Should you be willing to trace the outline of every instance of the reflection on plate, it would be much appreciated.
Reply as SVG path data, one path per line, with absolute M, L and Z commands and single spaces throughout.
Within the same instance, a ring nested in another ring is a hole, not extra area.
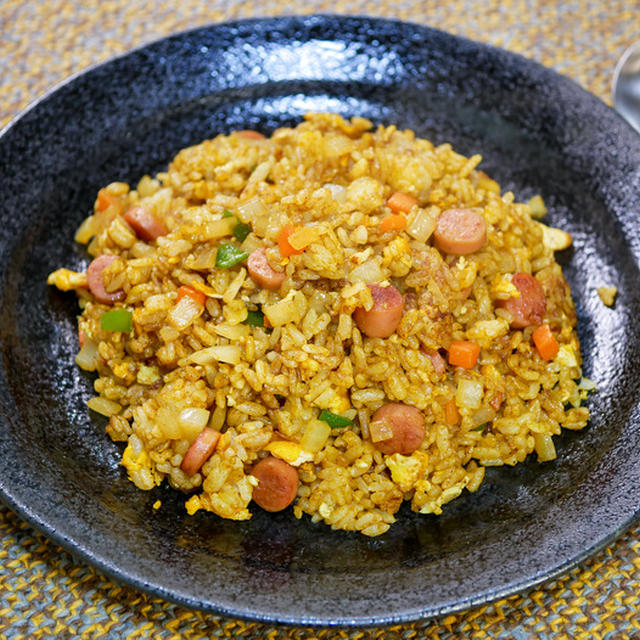
M 638 287 L 640 231 L 635 224 L 640 198 L 640 143 L 633 131 L 602 103 L 567 80 L 521 57 L 422 27 L 392 21 L 344 17 L 270 18 L 213 26 L 162 40 L 80 75 L 53 92 L 9 127 L 0 139 L 0 190 L 3 200 L 0 230 L 0 330 L 3 358 L 0 374 L 0 488 L 7 503 L 62 545 L 115 578 L 146 591 L 188 605 L 239 617 L 302 624 L 380 624 L 437 615 L 499 598 L 561 573 L 606 543 L 632 522 L 640 505 L 638 337 L 632 325 L 640 310 Z M 329 530 L 282 514 L 257 513 L 250 522 L 228 522 L 206 513 L 187 518 L 182 497 L 163 487 L 144 494 L 128 482 L 118 464 L 119 450 L 103 433 L 104 423 L 84 408 L 93 382 L 73 364 L 76 349 L 74 296 L 46 289 L 45 276 L 58 265 L 85 266 L 88 256 L 69 241 L 100 186 L 118 178 L 129 182 L 162 168 L 180 148 L 231 129 L 254 128 L 267 132 L 296 122 L 308 110 L 337 112 L 407 127 L 437 143 L 449 141 L 463 154 L 483 153 L 485 170 L 523 201 L 540 192 L 550 208 L 548 222 L 572 232 L 575 247 L 560 257 L 577 305 L 585 373 L 599 385 L 590 402 L 593 417 L 587 430 L 559 438 L 557 462 L 540 464 L 531 459 L 515 468 L 491 469 L 479 493 L 460 497 L 439 517 L 416 516 L 404 508 L 391 532 L 377 539 Z M 620 292 L 613 309 L 603 306 L 595 289 L 614 284 Z M 151 506 L 160 497 L 164 506 L 157 513 Z

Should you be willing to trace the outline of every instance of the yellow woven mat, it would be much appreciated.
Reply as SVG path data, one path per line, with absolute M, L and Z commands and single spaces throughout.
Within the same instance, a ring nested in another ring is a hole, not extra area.
M 365 631 L 288 629 L 238 621 L 195 612 L 113 584 L 107 577 L 77 562 L 6 508 L 0 506 L 0 639 L 78 638 L 286 638 L 436 638 L 442 640 L 453 638 L 555 638 L 640 638 L 640 526 L 635 527 L 612 546 L 558 580 L 548 582 L 538 589 L 462 613 L 433 621 Z M 52 84 L 85 67 L 172 32 L 217 21 L 242 17 L 298 13 L 329 12 L 377 15 L 420 22 L 524 54 L 572 78 L 609 103 L 610 80 L 614 65 L 626 46 L 640 36 L 640 7 L 637 0 L 592 1 L 465 0 L 396 2 L 388 1 L 326 2 L 287 3 L 281 0 L 238 2 L 189 0 L 167 1 L 105 0 L 90 7 L 78 0 L 22 1 L 0 1 L 0 126 L 5 123 Z

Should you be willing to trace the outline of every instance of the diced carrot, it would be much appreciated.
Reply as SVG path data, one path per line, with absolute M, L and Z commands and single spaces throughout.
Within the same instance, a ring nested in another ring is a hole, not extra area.
M 266 138 L 264 135 L 256 131 L 252 130 L 241 130 L 236 132 L 237 136 L 247 139 L 261 140 Z
M 449 363 L 455 366 L 459 366 L 470 369 L 474 367 L 478 359 L 480 351 L 480 345 L 471 341 L 453 341 L 450 346 L 449 351 Z
M 104 211 L 111 206 L 116 206 L 118 215 L 121 212 L 122 206 L 119 199 L 104 188 L 99 190 L 97 197 L 97 210 L 101 212 Z
M 299 255 L 304 251 L 296 249 L 290 244 L 288 239 L 297 229 L 297 227 L 293 225 L 287 225 L 280 230 L 278 237 L 278 243 L 281 255 L 284 257 L 288 257 L 292 255 Z
M 384 233 L 385 232 L 393 230 L 400 231 L 405 228 L 406 224 L 406 219 L 404 215 L 400 214 L 393 214 L 383 219 L 380 224 L 380 231 Z
M 532 334 L 532 338 L 535 345 L 541 358 L 546 361 L 552 360 L 557 354 L 559 350 L 559 344 L 547 324 L 538 327 Z
M 206 300 L 206 296 L 203 292 L 195 290 L 191 287 L 187 286 L 181 286 L 178 291 L 177 297 L 176 301 L 178 302 L 187 295 L 189 297 L 204 307 Z
M 418 202 L 417 198 L 402 192 L 394 192 L 387 201 L 387 205 L 395 214 L 402 213 L 408 213 Z
M 83 347 L 85 343 L 86 339 L 86 337 L 85 333 L 81 330 L 79 328 L 78 333 L 78 341 L 80 345 L 80 347 Z
M 459 417 L 455 401 L 453 398 L 446 403 L 444 408 L 445 414 L 445 419 L 448 424 L 453 425 L 457 424 Z

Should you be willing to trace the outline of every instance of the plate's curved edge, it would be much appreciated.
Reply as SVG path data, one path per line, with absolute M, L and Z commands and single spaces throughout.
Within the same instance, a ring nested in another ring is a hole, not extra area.
M 576 556 L 539 576 L 509 585 L 497 590 L 447 606 L 419 609 L 399 615 L 383 615 L 366 618 L 337 618 L 329 620 L 316 618 L 284 615 L 264 615 L 223 606 L 216 606 L 149 584 L 130 573 L 124 572 L 74 542 L 41 519 L 7 490 L 4 482 L 0 481 L 0 498 L 27 522 L 65 550 L 115 580 L 156 597 L 160 597 L 179 605 L 227 616 L 269 624 L 281 624 L 289 626 L 347 627 L 361 627 L 413 622 L 459 612 L 525 591 L 565 573 L 606 547 L 640 519 L 640 507 L 625 524 Z M 101 62 L 89 66 L 51 86 L 5 125 L 0 131 L 0 139 L 26 116 L 58 91 L 81 77 L 157 43 L 222 26 L 229 28 L 242 25 L 277 21 L 281 23 L 320 21 L 366 21 L 371 24 L 393 23 L 417 29 L 425 33 L 436 32 L 446 37 L 473 47 L 491 51 L 503 57 L 518 58 L 521 65 L 537 68 L 539 73 L 552 75 L 555 79 L 605 108 L 636 135 L 632 127 L 611 107 L 571 79 L 524 56 L 493 45 L 479 43 L 464 37 L 448 33 L 437 28 L 408 21 L 367 16 L 332 14 L 315 14 L 298 16 L 280 16 L 244 19 L 197 26 L 151 40 Z
M 555 70 L 521 54 L 493 44 L 479 42 L 461 35 L 453 34 L 436 27 L 409 20 L 405 20 L 360 14 L 318 13 L 320 14 L 294 14 L 244 18 L 228 21 L 210 22 L 205 24 L 187 28 L 165 35 L 150 39 L 123 52 L 109 57 L 105 60 L 89 65 L 49 86 L 23 109 L 9 120 L 0 130 L 0 139 L 17 123 L 59 90 L 70 84 L 80 77 L 159 43 L 176 38 L 181 38 L 190 34 L 222 26 L 230 28 L 239 26 L 269 22 L 293 22 L 304 23 L 327 20 L 366 22 L 373 24 L 395 24 L 413 28 L 426 32 L 437 33 L 475 48 L 480 48 L 518 59 L 524 64 L 536 66 L 540 72 L 550 74 L 596 102 L 603 106 L 632 132 L 637 135 L 635 129 L 613 108 L 577 82 Z
M 4 486 L 0 484 L 0 499 L 28 523 L 71 555 L 86 563 L 90 568 L 97 569 L 113 580 L 154 597 L 162 598 L 177 605 L 192 609 L 263 624 L 275 624 L 290 627 L 303 627 L 334 628 L 341 627 L 360 628 L 412 623 L 431 620 L 442 616 L 460 613 L 475 607 L 491 604 L 504 598 L 526 592 L 546 582 L 556 579 L 603 550 L 640 520 L 640 506 L 630 521 L 572 559 L 559 565 L 551 571 L 531 579 L 511 584 L 493 592 L 489 592 L 447 606 L 419 609 L 398 615 L 374 615 L 369 618 L 357 617 L 341 617 L 328 620 L 314 617 L 295 617 L 288 615 L 256 614 L 250 611 L 223 606 L 214 606 L 184 595 L 179 595 L 155 585 L 151 586 L 133 575 L 111 565 L 82 547 L 74 546 L 73 542 L 43 521 L 26 506 L 16 501 L 4 491 Z

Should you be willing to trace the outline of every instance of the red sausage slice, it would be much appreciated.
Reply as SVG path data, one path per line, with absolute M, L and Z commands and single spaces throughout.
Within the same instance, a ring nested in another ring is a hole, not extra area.
M 281 511 L 290 505 L 296 497 L 299 480 L 297 470 L 283 460 L 270 456 L 255 464 L 250 474 L 258 479 L 258 485 L 254 488 L 252 498 L 258 505 L 267 511 L 272 512 Z
M 448 209 L 440 214 L 433 234 L 435 246 L 445 253 L 456 255 L 467 255 L 480 249 L 486 243 L 486 223 L 483 217 L 477 212 L 471 209 Z
M 212 455 L 218 442 L 220 435 L 218 431 L 205 427 L 195 439 L 187 451 L 181 463 L 181 469 L 188 475 L 194 475 Z
M 512 278 L 512 282 L 520 293 L 520 297 L 497 301 L 496 305 L 505 309 L 514 317 L 511 323 L 511 328 L 524 328 L 528 326 L 541 324 L 543 320 L 546 309 L 546 302 L 543 289 L 539 281 L 533 276 L 527 273 L 516 273 Z
M 168 231 L 164 223 L 160 221 L 150 212 L 144 208 L 139 206 L 131 207 L 125 214 L 124 217 L 126 221 L 132 228 L 139 238 L 147 242 L 155 240 L 159 237 L 166 235 Z
M 389 454 L 399 453 L 405 455 L 409 455 L 419 448 L 425 437 L 425 424 L 423 415 L 417 408 L 401 403 L 390 403 L 382 406 L 373 414 L 370 426 L 370 431 L 391 431 L 392 435 L 390 438 L 372 443 L 382 453 Z
M 102 277 L 102 271 L 110 265 L 118 257 L 111 254 L 104 254 L 94 259 L 90 264 L 87 270 L 87 278 L 90 291 L 94 296 L 98 302 L 105 304 L 112 304 L 124 300 L 126 296 L 124 291 L 120 290 L 112 292 L 107 292 L 104 285 Z
M 386 338 L 393 334 L 401 321 L 404 307 L 404 299 L 401 293 L 392 285 L 385 287 L 373 284 L 368 284 L 373 298 L 373 307 L 368 311 L 359 306 L 354 312 L 353 317 L 360 331 L 370 337 Z
M 260 248 L 253 251 L 248 258 L 247 265 L 248 272 L 253 281 L 262 288 L 274 291 L 278 290 L 281 286 L 285 279 L 285 274 L 274 270 L 270 265 L 267 259 L 265 248 Z

